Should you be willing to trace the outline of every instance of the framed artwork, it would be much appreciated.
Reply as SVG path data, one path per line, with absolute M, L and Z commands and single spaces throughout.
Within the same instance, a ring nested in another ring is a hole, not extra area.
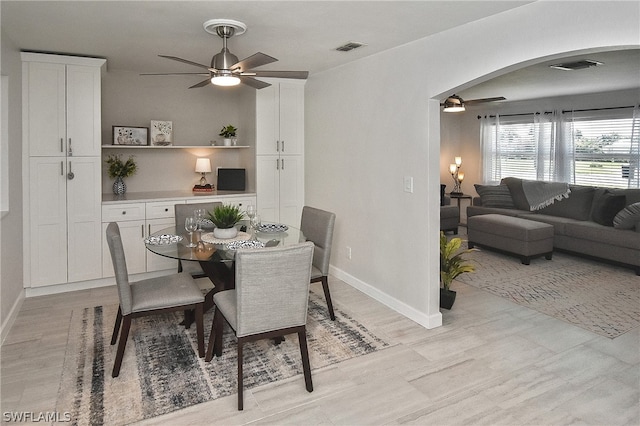
M 172 145 L 172 121 L 163 121 L 151 120 L 151 145 L 158 146 L 167 146 Z
M 149 129 L 145 127 L 117 126 L 113 126 L 113 145 L 148 145 L 148 133 Z

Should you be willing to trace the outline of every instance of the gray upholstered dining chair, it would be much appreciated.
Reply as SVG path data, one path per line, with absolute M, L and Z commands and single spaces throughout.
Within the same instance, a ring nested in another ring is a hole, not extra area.
M 328 283 L 328 277 L 332 244 L 333 233 L 336 217 L 334 213 L 308 206 L 304 206 L 302 211 L 300 228 L 307 241 L 313 242 L 315 246 L 312 271 L 311 276 L 311 282 L 321 282 L 331 320 L 335 320 L 335 316 Z
M 147 279 L 131 283 L 129 279 L 124 251 L 119 228 L 116 222 L 112 222 L 107 226 L 106 235 L 114 269 L 120 303 L 117 314 L 111 341 L 111 345 L 115 344 L 120 333 L 120 338 L 112 373 L 112 377 L 118 377 L 127 341 L 132 319 L 139 317 L 178 310 L 195 309 L 199 357 L 204 357 L 203 309 L 204 297 L 195 281 L 189 274 L 181 273 Z
M 306 330 L 311 266 L 314 246 L 311 242 L 305 242 L 291 246 L 239 250 L 235 257 L 236 289 L 222 291 L 213 295 L 216 308 L 205 361 L 211 361 L 213 354 L 220 356 L 222 352 L 223 323 L 226 321 L 234 331 L 237 338 L 238 394 L 238 410 L 243 410 L 243 346 L 246 342 L 283 336 L 297 332 L 300 347 L 306 388 L 309 393 L 313 391 L 310 365 L 306 337 Z
M 223 202 L 208 202 L 204 203 L 182 204 L 176 204 L 174 207 L 174 213 L 177 232 L 184 230 L 185 220 L 187 217 L 192 216 L 196 209 L 202 208 L 209 212 L 213 211 L 217 206 L 221 206 Z M 178 259 L 178 272 L 186 272 L 195 278 L 202 278 L 207 276 L 201 268 L 199 263 L 190 261 L 184 262 Z

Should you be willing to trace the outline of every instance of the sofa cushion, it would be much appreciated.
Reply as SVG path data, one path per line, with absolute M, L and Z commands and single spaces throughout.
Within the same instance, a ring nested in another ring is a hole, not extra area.
M 589 220 L 591 215 L 591 207 L 595 191 L 594 187 L 579 186 L 575 185 L 570 185 L 571 192 L 568 198 L 563 198 L 562 200 L 554 202 L 553 204 L 537 211 L 541 214 L 571 218 L 579 220 Z
M 629 248 L 631 249 L 640 250 L 640 239 L 637 233 L 632 230 L 624 230 L 603 226 L 590 221 L 579 221 L 572 223 L 565 224 L 567 234 L 566 235 L 570 237 L 582 240 L 593 241 L 602 244 L 607 244 L 612 246 Z
M 523 210 L 529 210 L 529 204 L 523 190 L 522 185 L 522 179 L 513 177 L 506 177 L 501 180 L 501 184 L 506 185 L 509 189 L 514 204 L 516 209 Z
M 610 191 L 616 195 L 625 195 L 626 199 L 626 206 L 640 202 L 640 189 L 627 189 L 611 188 Z
M 509 189 L 506 185 L 484 185 L 474 184 L 476 191 L 481 197 L 482 206 L 486 207 L 503 208 L 515 208 Z
M 637 228 L 637 224 L 640 223 L 640 202 L 628 206 L 622 210 L 614 217 L 613 222 L 613 226 L 618 229 L 630 229 Z
M 566 235 L 566 224 L 578 222 L 575 219 L 557 216 L 546 215 L 529 212 L 525 212 L 515 215 L 518 217 L 535 221 L 546 223 L 552 225 L 554 228 L 554 235 Z
M 616 195 L 607 189 L 599 188 L 595 192 L 591 210 L 591 220 L 599 224 L 606 226 L 613 226 L 613 220 L 617 213 L 624 209 L 626 200 L 626 195 Z

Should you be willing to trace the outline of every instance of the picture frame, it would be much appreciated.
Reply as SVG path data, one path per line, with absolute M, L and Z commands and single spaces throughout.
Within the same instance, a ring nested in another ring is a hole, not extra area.
M 112 143 L 113 145 L 144 146 L 149 144 L 149 136 L 148 138 L 149 128 L 145 127 L 119 126 L 112 126 L 113 131 L 112 132 L 113 138 Z
M 173 144 L 172 137 L 172 122 L 170 121 L 151 120 L 151 135 L 150 144 L 153 146 L 169 146 Z

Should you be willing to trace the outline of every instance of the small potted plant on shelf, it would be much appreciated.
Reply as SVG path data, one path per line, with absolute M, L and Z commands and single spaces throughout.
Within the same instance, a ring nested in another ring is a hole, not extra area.
M 456 292 L 450 289 L 451 282 L 460 275 L 467 272 L 475 272 L 475 267 L 473 264 L 466 262 L 463 255 L 476 250 L 474 249 L 468 249 L 460 251 L 461 239 L 456 237 L 448 241 L 445 233 L 441 231 L 440 234 L 440 281 L 442 285 L 440 289 L 440 307 L 446 309 L 451 309 L 455 300 Z
M 137 166 L 132 155 L 125 161 L 123 162 L 120 154 L 108 156 L 106 162 L 108 166 L 107 172 L 109 177 L 116 179 L 113 185 L 113 192 L 117 195 L 123 195 L 126 191 L 126 185 L 122 179 L 134 175 L 137 170 Z
M 238 206 L 232 205 L 223 205 L 215 207 L 214 210 L 208 213 L 210 220 L 216 226 L 213 232 L 215 238 L 224 239 L 228 239 L 236 237 L 238 231 L 235 226 L 243 217 L 243 213 Z
M 236 137 L 237 128 L 232 125 L 228 125 L 223 127 L 218 135 L 223 137 L 224 139 L 224 145 L 227 146 L 231 146 L 232 144 L 232 139 L 235 139 Z

